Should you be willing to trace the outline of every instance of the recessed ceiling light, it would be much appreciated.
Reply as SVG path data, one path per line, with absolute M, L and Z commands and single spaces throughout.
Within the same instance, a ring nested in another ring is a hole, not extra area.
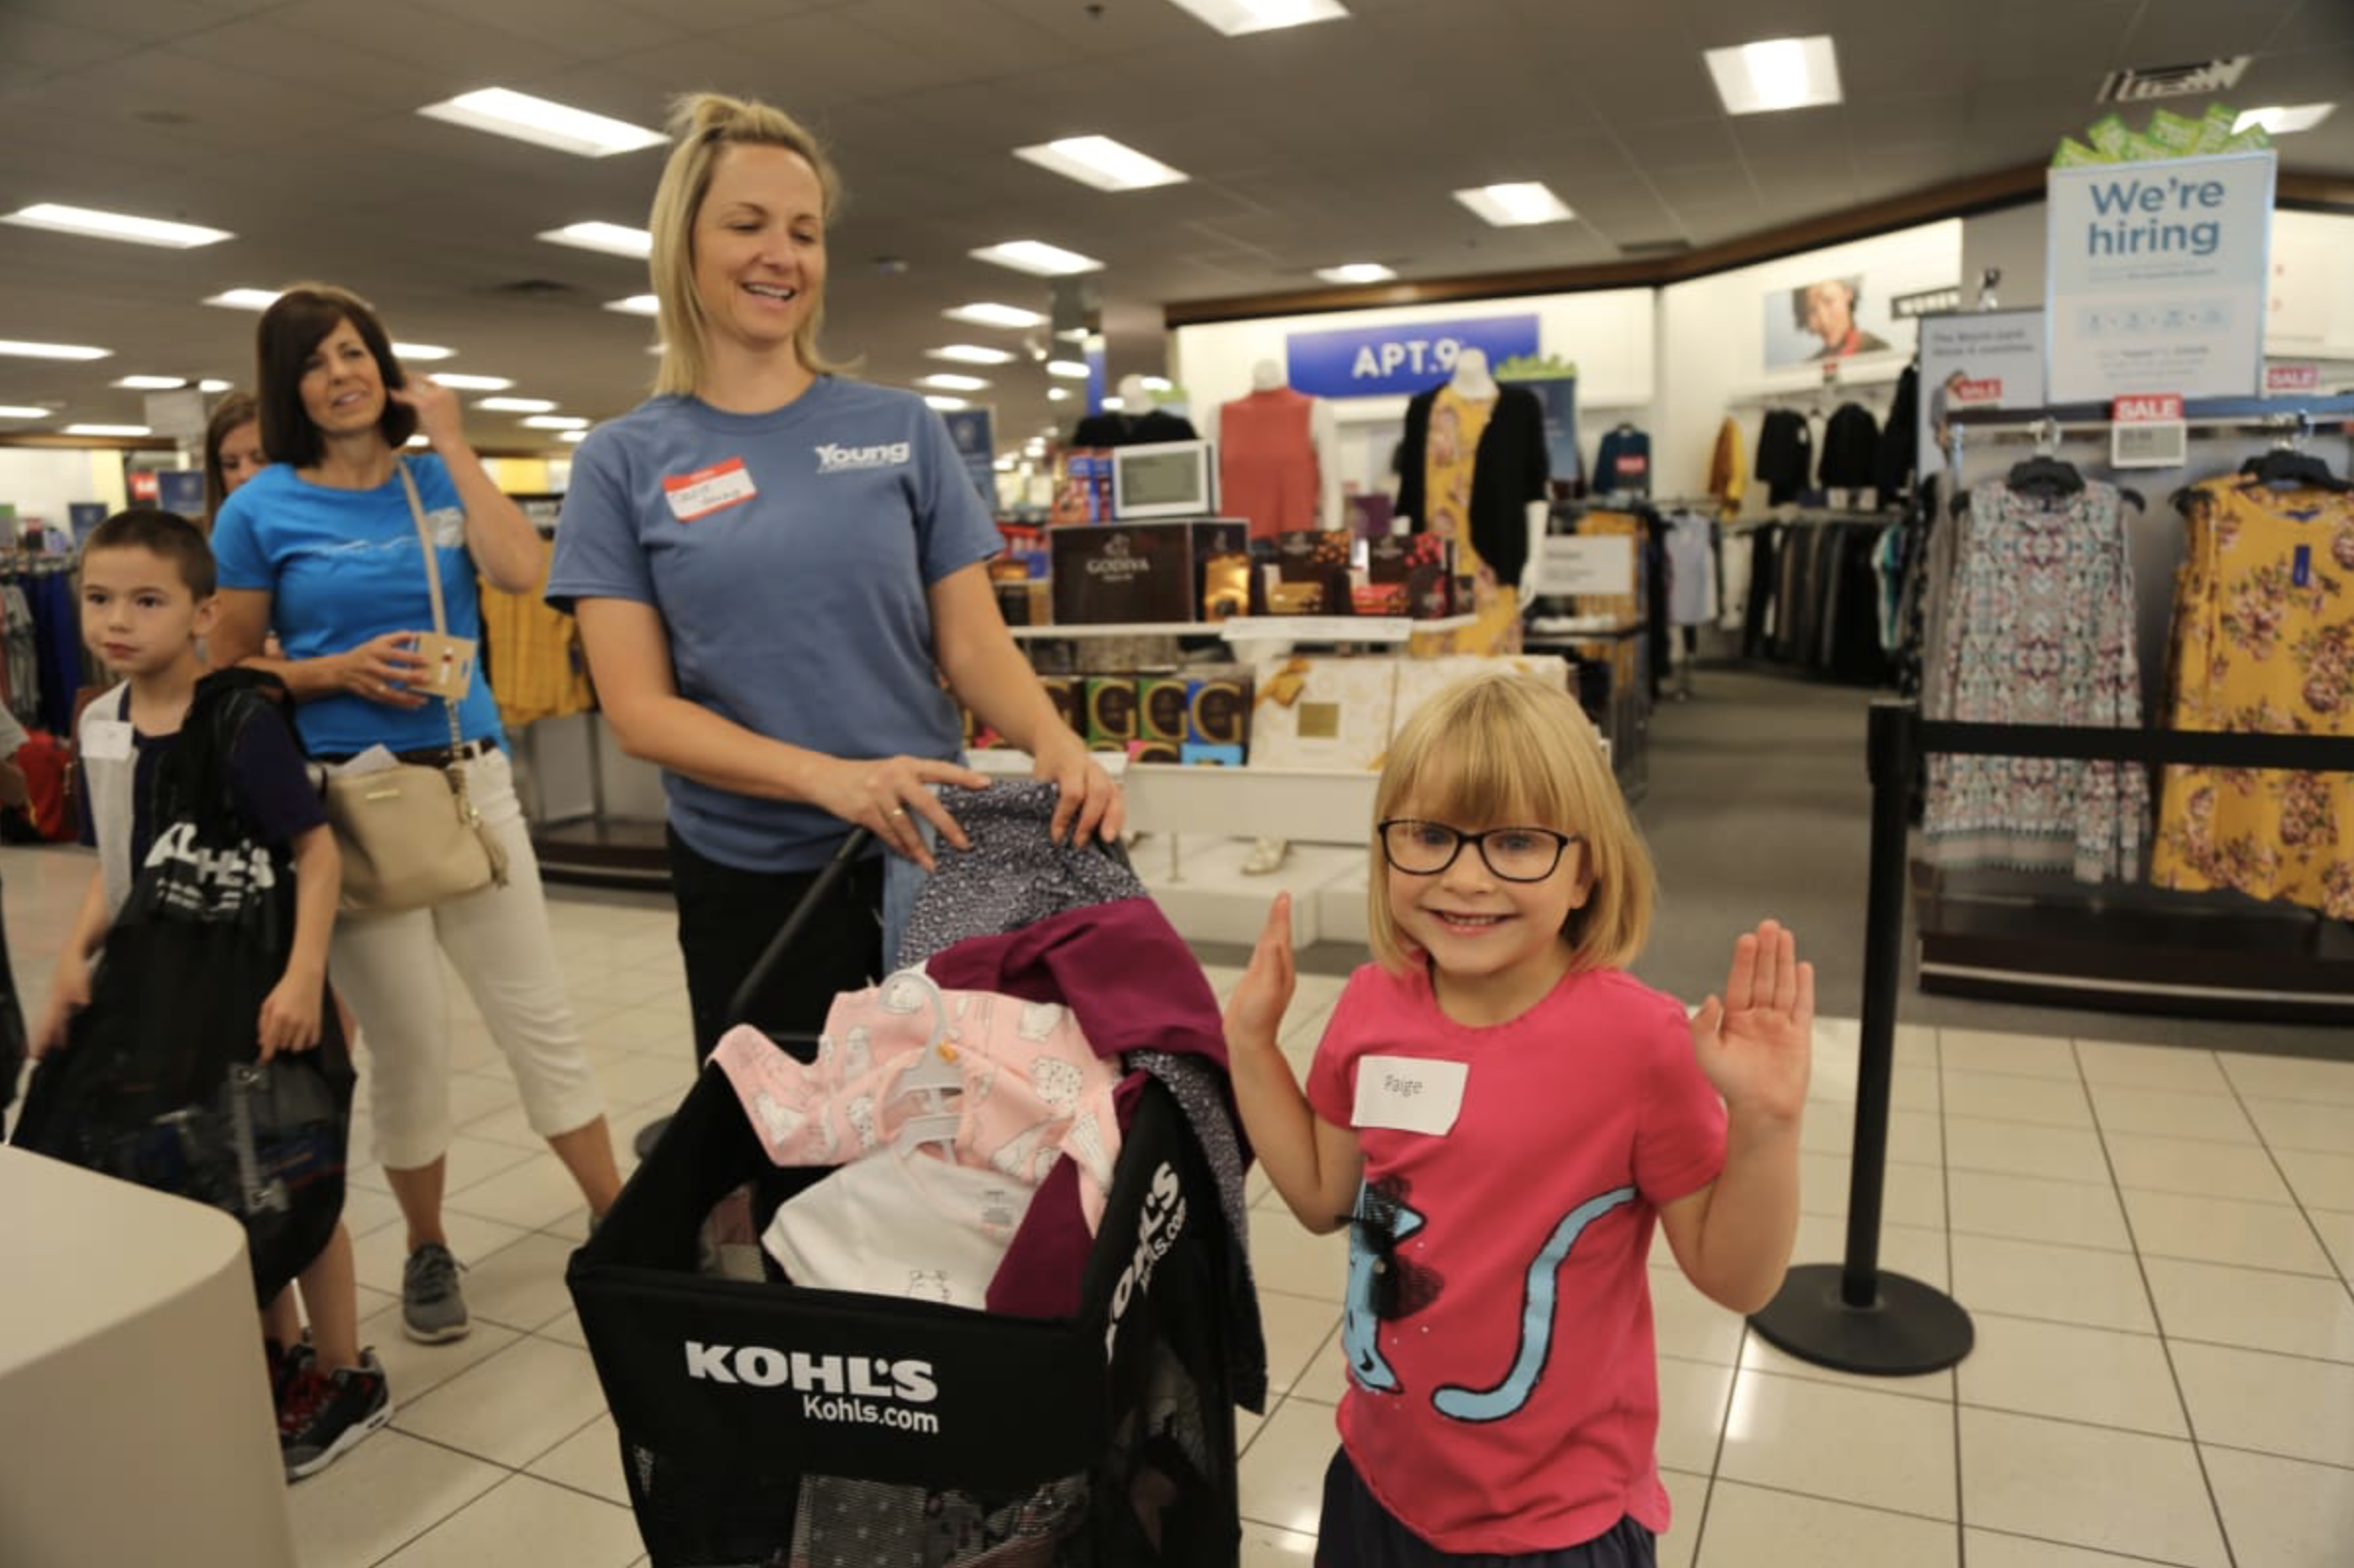
M 1229 36 L 1343 18 L 1349 14 L 1339 0 L 1172 0 L 1179 7 Z
M 149 426 L 141 424 L 94 423 L 71 423 L 64 427 L 64 434 L 98 437 L 148 437 L 152 432 Z
M 1091 373 L 1088 365 L 1084 363 L 1058 360 L 1049 362 L 1046 367 L 1049 375 L 1065 379 L 1087 379 Z
M 1455 191 L 1455 198 L 1493 226 L 1528 226 L 1569 220 L 1575 213 L 1541 182 L 1518 182 Z
M 657 316 L 659 312 L 658 297 L 652 294 L 642 294 L 604 303 L 602 308 L 614 312 L 647 316 Z
M 1016 156 L 1057 174 L 1103 191 L 1122 192 L 1184 183 L 1190 176 L 1104 136 L 1084 136 L 1015 149 Z
M 200 303 L 217 307 L 254 310 L 265 310 L 278 297 L 281 291 L 252 288 L 234 288 L 206 298 Z
M 969 402 L 962 398 L 938 394 L 928 394 L 923 399 L 929 408 L 944 412 L 962 410 L 970 407 Z
M 1398 275 L 1392 269 L 1379 263 L 1352 262 L 1316 270 L 1316 276 L 1330 282 L 1349 285 L 1376 283 L 1393 279 Z
M 558 439 L 567 442 L 577 442 L 583 439 L 588 431 L 585 429 L 572 429 L 559 432 Z
M 1770 39 L 1705 51 L 1705 59 L 1727 113 L 1738 115 L 1839 103 L 1842 99 L 1833 40 L 1827 34 Z
M 13 419 L 40 419 L 50 417 L 53 411 L 43 407 L 28 406 L 0 405 L 0 418 Z
M 964 344 L 954 344 L 925 350 L 927 357 L 953 362 L 981 364 L 1000 364 L 1012 362 L 1015 356 L 1010 352 L 994 348 Z
M 554 401 L 541 399 L 509 397 L 490 397 L 477 400 L 474 407 L 483 411 L 525 414 L 551 414 L 558 406 Z
M 203 378 L 196 383 L 198 391 L 208 394 L 219 394 L 231 390 L 233 383 L 224 379 L 216 378 Z
M 441 386 L 462 391 L 502 391 L 515 385 L 512 379 L 498 376 L 454 372 L 432 372 L 432 379 Z
M 2293 106 L 2271 106 L 2241 112 L 2234 124 L 2232 134 L 2236 135 L 2259 126 L 2273 137 L 2308 131 L 2326 120 L 2335 108 L 2334 102 Z
M 663 144 L 667 139 L 661 133 L 547 100 L 502 88 L 484 88 L 418 109 L 420 115 L 588 157 L 603 157 Z
M 550 415 L 537 415 L 527 418 L 520 421 L 525 427 L 540 429 L 570 431 L 588 429 L 591 421 L 588 418 Z
M 914 384 L 919 386 L 953 392 L 978 391 L 991 384 L 984 378 L 962 374 L 939 372 L 919 377 Z
M 1044 324 L 1049 318 L 1045 313 L 1005 305 L 985 302 L 978 302 L 942 311 L 949 318 L 976 324 L 1012 329 L 1023 329 Z
M 601 221 L 583 221 L 539 233 L 536 238 L 544 242 L 637 259 L 646 259 L 650 254 L 652 237 L 648 231 Z
M 187 385 L 186 377 L 142 374 L 133 374 L 118 378 L 110 384 L 118 388 L 138 390 L 154 390 L 177 389 Z
M 1063 276 L 1098 270 L 1105 264 L 1093 258 L 1034 240 L 1018 240 L 972 251 L 970 255 L 984 261 L 1040 276 Z
M 428 362 L 444 360 L 455 356 L 456 350 L 436 345 L 393 342 L 390 346 L 395 356 L 401 359 Z
M 0 356 L 70 361 L 87 361 L 110 357 L 112 351 L 103 348 L 8 340 L 0 340 Z
M 426 447 L 430 445 L 430 439 L 420 431 L 411 436 L 404 444 L 409 447 Z
M 1168 392 L 1173 390 L 1173 383 L 1166 377 L 1155 375 L 1146 375 L 1139 378 L 1141 383 L 1147 390 L 1154 392 Z
M 1117 395 L 1110 395 L 1101 399 L 1100 406 L 1103 410 L 1113 412 L 1124 412 L 1126 405 L 1125 399 Z
M 218 243 L 235 237 L 228 231 L 199 226 L 49 203 L 37 203 L 0 217 L 0 221 L 22 226 L 175 249 L 190 249 Z
M 1047 397 L 1050 402 L 1060 402 L 1069 400 L 1074 394 L 1068 388 L 1058 387 L 1048 388 Z

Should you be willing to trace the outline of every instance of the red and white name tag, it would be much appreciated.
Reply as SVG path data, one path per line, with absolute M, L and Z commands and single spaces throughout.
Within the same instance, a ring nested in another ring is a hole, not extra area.
M 753 498 L 758 493 L 740 457 L 682 476 L 665 476 L 662 481 L 669 507 L 679 522 L 691 522 Z

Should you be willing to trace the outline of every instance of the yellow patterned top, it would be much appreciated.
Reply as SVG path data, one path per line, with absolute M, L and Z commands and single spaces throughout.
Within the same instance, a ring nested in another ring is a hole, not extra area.
M 1470 504 L 1477 448 L 1494 408 L 1494 402 L 1468 400 L 1447 384 L 1436 392 L 1424 456 L 1428 517 L 1420 520 L 1425 531 L 1453 540 L 1457 574 L 1475 578 L 1474 625 L 1451 633 L 1416 635 L 1409 650 L 1422 655 L 1442 653 L 1483 654 L 1517 653 L 1522 642 L 1516 585 L 1499 585 L 1492 570 L 1480 560 L 1471 535 Z

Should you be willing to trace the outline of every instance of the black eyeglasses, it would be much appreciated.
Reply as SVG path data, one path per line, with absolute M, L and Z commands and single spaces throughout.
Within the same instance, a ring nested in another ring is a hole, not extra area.
M 1392 817 L 1376 824 L 1385 860 L 1395 869 L 1411 875 L 1437 875 L 1452 867 L 1465 844 L 1473 844 L 1489 870 L 1502 880 L 1527 883 L 1543 881 L 1555 871 L 1568 845 L 1582 841 L 1579 836 L 1536 826 L 1504 826 L 1470 834 L 1442 822 Z

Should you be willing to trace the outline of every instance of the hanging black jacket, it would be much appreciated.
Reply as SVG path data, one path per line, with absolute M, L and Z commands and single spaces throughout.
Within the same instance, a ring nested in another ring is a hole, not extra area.
M 1819 459 L 1818 477 L 1822 488 L 1859 489 L 1875 484 L 1880 434 L 1878 423 L 1870 412 L 1853 402 L 1840 405 L 1827 421 Z
M 1805 416 L 1789 410 L 1773 410 L 1766 414 L 1759 438 L 1753 475 L 1768 486 L 1768 504 L 1781 505 L 1795 500 L 1807 487 L 1812 467 L 1813 435 Z
M 1910 491 L 1916 474 L 1920 468 L 1918 419 L 1918 365 L 1908 365 L 1898 380 L 1887 420 L 1880 433 L 1876 472 L 1876 483 L 1882 505 Z
M 1525 569 L 1528 547 L 1527 504 L 1546 498 L 1550 473 L 1542 407 L 1536 395 L 1523 387 L 1499 385 L 1495 406 L 1475 449 L 1469 524 L 1473 547 L 1502 585 L 1516 585 Z M 1408 406 L 1400 454 L 1400 488 L 1396 514 L 1413 519 L 1418 532 L 1429 529 L 1426 452 L 1437 387 L 1414 396 Z

